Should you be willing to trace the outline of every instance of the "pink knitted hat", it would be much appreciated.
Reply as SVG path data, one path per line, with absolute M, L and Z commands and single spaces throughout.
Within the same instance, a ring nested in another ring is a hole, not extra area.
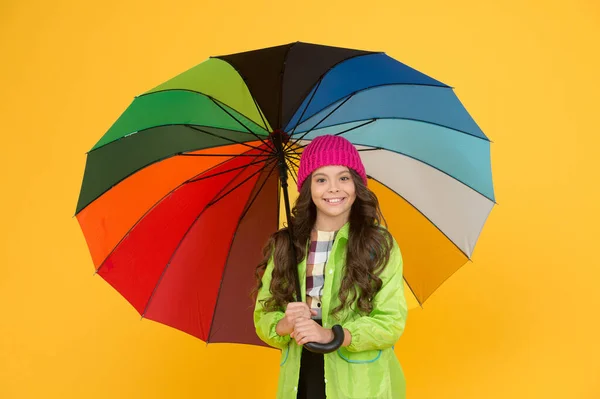
M 315 138 L 306 146 L 301 156 L 297 182 L 298 191 L 300 191 L 303 183 L 311 174 L 315 170 L 323 166 L 336 165 L 345 166 L 357 172 L 362 178 L 365 185 L 367 184 L 367 178 L 364 166 L 358 152 L 351 142 L 344 138 L 339 136 L 329 135 L 323 135 Z

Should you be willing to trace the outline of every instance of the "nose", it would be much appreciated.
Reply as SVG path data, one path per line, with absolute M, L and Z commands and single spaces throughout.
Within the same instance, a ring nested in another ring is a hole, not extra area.
M 339 190 L 336 185 L 335 183 L 332 183 L 329 188 L 329 191 L 332 192 L 338 192 Z

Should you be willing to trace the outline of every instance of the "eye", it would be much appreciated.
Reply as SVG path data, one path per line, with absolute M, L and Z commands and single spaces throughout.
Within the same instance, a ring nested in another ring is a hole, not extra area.
M 317 183 L 321 183 L 325 182 L 325 179 L 323 178 L 317 178 L 316 181 Z
M 348 181 L 350 179 L 349 176 L 344 176 L 340 178 L 342 179 L 340 180 L 344 181 Z

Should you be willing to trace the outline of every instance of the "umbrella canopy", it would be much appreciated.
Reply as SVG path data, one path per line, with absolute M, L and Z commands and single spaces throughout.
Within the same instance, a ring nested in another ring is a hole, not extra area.
M 286 220 L 278 163 L 282 150 L 289 179 L 295 181 L 302 148 L 316 136 L 327 134 L 343 135 L 358 148 L 368 174 L 370 188 L 378 195 L 389 229 L 399 243 L 404 259 L 405 290 L 410 307 L 418 306 L 469 259 L 487 217 L 495 203 L 490 164 L 490 142 L 460 102 L 452 88 L 380 52 L 371 52 L 301 43 L 212 58 L 137 97 L 88 154 L 76 213 L 98 274 L 122 294 L 143 317 L 167 324 L 208 342 L 235 342 L 263 345 L 254 332 L 252 321 L 253 302 L 248 295 L 254 284 L 254 270 L 261 258 L 261 246 Z M 288 186 L 292 201 L 298 195 L 294 184 Z M 276 146 L 277 137 L 283 141 L 283 146 Z

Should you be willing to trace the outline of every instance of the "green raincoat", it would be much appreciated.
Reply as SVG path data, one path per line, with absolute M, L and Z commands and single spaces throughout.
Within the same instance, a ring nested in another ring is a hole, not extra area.
M 402 272 L 403 268 L 402 258 L 397 242 L 394 240 L 389 262 L 380 276 L 383 282 L 382 287 L 373 300 L 373 311 L 367 316 L 361 316 L 355 311 L 356 303 L 333 316 L 329 313 L 339 304 L 338 294 L 342 278 L 350 223 L 346 223 L 339 231 L 334 241 L 330 256 L 325 267 L 325 283 L 322 296 L 322 317 L 323 327 L 331 328 L 335 324 L 339 324 L 350 332 L 352 336 L 351 344 L 334 352 L 324 355 L 326 396 L 335 399 L 358 398 L 405 399 L 405 379 L 401 366 L 394 353 L 393 346 L 404 331 L 407 315 L 407 306 L 405 298 Z M 289 336 L 279 336 L 275 330 L 277 324 L 284 316 L 284 311 L 266 312 L 259 301 L 270 296 L 269 289 L 274 265 L 272 257 L 263 276 L 263 285 L 258 294 L 254 315 L 254 322 L 257 334 L 264 342 L 273 347 L 281 349 L 280 369 L 277 395 L 278 399 L 296 399 L 302 348 Z M 302 298 L 305 298 L 306 258 L 298 266 L 299 277 L 302 285 Z

